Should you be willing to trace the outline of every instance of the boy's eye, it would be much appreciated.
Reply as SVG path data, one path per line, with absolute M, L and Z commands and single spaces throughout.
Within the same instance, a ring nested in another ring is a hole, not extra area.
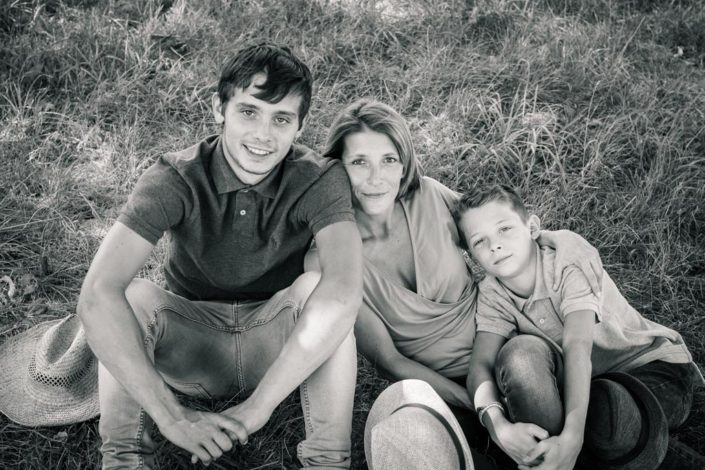
M 512 227 L 508 226 L 504 226 L 506 227 L 501 227 L 499 231 L 500 233 L 504 233 L 510 230 L 511 230 Z
M 484 239 L 479 239 L 475 241 L 474 241 L 472 245 L 473 247 L 477 247 L 484 243 Z

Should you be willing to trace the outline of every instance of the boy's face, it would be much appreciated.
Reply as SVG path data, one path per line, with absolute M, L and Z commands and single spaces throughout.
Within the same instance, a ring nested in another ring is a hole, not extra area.
M 216 121 L 224 124 L 222 134 L 224 153 L 236 176 L 245 184 L 253 185 L 265 178 L 287 155 L 296 137 L 299 127 L 299 111 L 302 98 L 297 94 L 289 94 L 277 103 L 270 103 L 253 96 L 260 90 L 256 87 L 266 82 L 266 74 L 260 73 L 254 76 L 251 85 L 246 89 L 237 89 L 226 103 L 222 103 L 216 93 L 213 98 L 213 111 Z
M 520 215 L 513 209 L 509 203 L 502 201 L 491 201 L 479 207 L 465 210 L 460 221 L 459 227 L 468 243 L 470 253 L 484 269 L 487 273 L 496 277 L 501 280 L 513 278 L 534 269 L 533 258 L 535 247 L 535 240 L 539 233 L 539 219 L 533 214 L 527 221 L 523 221 Z

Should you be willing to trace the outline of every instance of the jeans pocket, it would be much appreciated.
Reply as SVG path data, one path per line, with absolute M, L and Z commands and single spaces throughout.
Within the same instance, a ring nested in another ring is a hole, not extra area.
M 176 390 L 188 396 L 206 399 L 213 399 L 212 395 L 199 383 L 187 382 L 171 382 L 170 380 L 169 385 Z

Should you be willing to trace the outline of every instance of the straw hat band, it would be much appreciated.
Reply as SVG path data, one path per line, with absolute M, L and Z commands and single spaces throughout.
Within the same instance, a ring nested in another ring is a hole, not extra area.
M 426 411 L 435 417 L 443 426 L 447 431 L 451 438 L 456 449 L 459 460 L 459 470 L 466 470 L 466 464 L 463 449 L 458 437 L 444 416 L 439 413 L 434 409 L 426 405 L 419 403 L 408 403 L 399 407 L 391 413 L 393 414 L 405 408 L 418 408 Z
M 93 356 L 89 357 L 83 362 L 86 368 L 76 370 L 68 375 L 61 373 L 57 375 L 50 375 L 44 372 L 40 372 L 37 366 L 35 356 L 33 355 L 28 366 L 30 379 L 40 384 L 56 387 L 68 387 L 75 384 L 88 375 L 91 371 L 91 367 L 94 360 Z

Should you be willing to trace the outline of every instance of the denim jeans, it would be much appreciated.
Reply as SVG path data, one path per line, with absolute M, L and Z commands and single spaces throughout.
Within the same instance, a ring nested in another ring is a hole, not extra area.
M 136 279 L 128 287 L 126 295 L 143 331 L 145 348 L 161 375 L 171 387 L 187 395 L 205 398 L 229 398 L 253 390 L 277 356 L 294 327 L 308 297 L 318 281 L 318 275 L 307 273 L 298 278 L 293 285 L 265 301 L 232 301 L 222 302 L 190 301 L 167 291 L 146 280 Z M 300 386 L 306 437 L 297 447 L 298 458 L 305 468 L 349 468 L 352 409 L 357 364 L 354 338 L 351 333 L 334 354 Z M 101 448 L 104 469 L 127 468 L 149 469 L 154 467 L 154 443 L 150 435 L 153 421 L 101 364 L 99 371 L 99 387 L 101 414 L 99 428 L 103 443 Z
M 499 352 L 495 366 L 495 375 L 497 386 L 504 397 L 509 419 L 513 422 L 528 422 L 536 424 L 547 430 L 551 436 L 561 434 L 564 422 L 563 387 L 563 361 L 561 355 L 544 340 L 536 336 L 520 335 L 509 340 Z M 680 426 L 687 418 L 692 404 L 693 392 L 693 378 L 690 364 L 675 364 L 662 361 L 655 361 L 628 371 L 628 373 L 642 381 L 651 391 L 659 402 L 667 420 L 669 429 L 673 430 Z

